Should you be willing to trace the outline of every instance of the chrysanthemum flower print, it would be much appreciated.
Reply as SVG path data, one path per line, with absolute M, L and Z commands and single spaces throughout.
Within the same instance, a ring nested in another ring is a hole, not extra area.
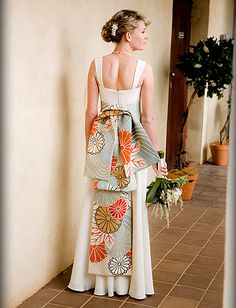
M 112 233 L 118 230 L 121 224 L 121 221 L 112 217 L 108 210 L 106 206 L 99 206 L 96 211 L 95 215 L 95 219 L 97 227 L 102 231 L 105 233 Z
M 132 265 L 132 253 L 131 248 L 126 254 L 130 259 L 131 267 Z
M 114 167 L 115 168 L 117 164 L 118 159 L 116 155 L 115 157 L 113 154 L 112 159 L 110 171 L 112 175 L 112 171 Z
M 123 165 L 119 165 L 121 166 L 116 166 L 118 167 L 113 168 L 112 173 L 116 178 L 118 186 L 122 188 L 127 187 L 130 181 L 130 177 L 126 177 L 125 170 Z
M 93 154 L 98 154 L 103 148 L 105 144 L 105 140 L 103 134 L 97 131 L 93 136 L 89 138 L 88 147 L 88 153 Z
M 112 158 L 112 165 L 111 163 L 112 167 L 113 169 L 117 164 L 118 158 L 117 157 L 113 155 Z
M 97 189 L 98 185 L 98 180 L 96 180 L 98 179 L 94 180 L 94 189 Z
M 105 243 L 103 242 L 98 245 L 90 245 L 90 261 L 92 262 L 96 262 L 96 263 L 101 261 L 105 259 L 107 255 L 107 253 L 105 247 Z
M 93 137 L 96 132 L 98 128 L 98 124 L 96 120 L 93 122 L 93 123 L 90 133 L 90 138 Z
M 112 130 L 114 129 L 117 118 L 118 117 L 112 116 L 108 118 L 107 118 L 106 122 L 104 124 L 104 128 L 108 130 Z
M 108 268 L 110 272 L 114 275 L 124 275 L 130 269 L 131 265 L 130 259 L 129 256 L 125 255 L 123 256 L 118 258 L 114 258 L 114 257 L 109 260 L 108 264 Z
M 122 163 L 125 164 L 129 163 L 131 159 L 131 132 L 127 131 L 119 131 L 119 137 L 120 149 L 121 153 Z
M 92 225 L 91 236 L 91 245 L 98 245 L 103 242 L 105 243 L 105 248 L 109 248 L 107 249 L 111 250 L 114 242 L 114 239 L 113 234 L 110 233 L 110 234 L 102 232 L 96 225 Z
M 108 210 L 112 217 L 116 219 L 122 219 L 124 216 L 126 212 L 127 207 L 127 203 L 125 199 L 118 199 L 115 203 L 108 207 Z
M 97 118 L 97 121 L 99 121 L 103 123 L 105 123 L 109 117 L 116 117 L 124 114 L 125 113 L 121 110 L 111 109 L 103 111 Z

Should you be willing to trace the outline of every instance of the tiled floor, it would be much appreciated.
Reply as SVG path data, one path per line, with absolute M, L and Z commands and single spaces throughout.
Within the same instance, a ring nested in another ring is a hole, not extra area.
M 172 207 L 170 228 L 166 230 L 165 221 L 150 216 L 150 231 L 155 295 L 149 296 L 144 300 L 135 300 L 127 296 L 116 296 L 112 298 L 94 296 L 92 291 L 81 293 L 70 291 L 67 286 L 70 277 L 71 267 L 51 281 L 33 296 L 24 302 L 19 308 L 37 308 L 41 307 L 54 308 L 71 307 L 98 308 L 102 307 L 111 308 L 139 308 L 146 307 L 175 308 L 190 308 L 194 307 L 205 308 L 215 308 L 222 307 L 224 252 L 224 229 L 226 182 L 227 168 L 207 164 L 199 166 L 200 174 L 192 200 L 184 202 L 184 210 L 180 211 L 178 207 Z

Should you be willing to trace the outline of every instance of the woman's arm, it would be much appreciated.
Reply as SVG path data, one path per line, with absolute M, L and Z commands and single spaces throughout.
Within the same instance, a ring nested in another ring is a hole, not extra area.
M 153 74 L 151 66 L 148 64 L 146 64 L 143 75 L 143 80 L 141 94 L 142 107 L 141 110 L 141 122 L 152 143 L 156 150 L 158 149 L 157 138 L 154 129 L 154 122 L 152 106 L 153 102 Z
M 85 127 L 86 147 L 87 150 L 88 141 L 92 125 L 93 122 L 98 113 L 98 100 L 99 92 L 97 83 L 96 78 L 95 65 L 95 61 L 93 60 L 90 66 L 88 74 L 87 85 L 87 105 L 85 117 Z
M 157 137 L 154 128 L 154 122 L 152 106 L 153 102 L 153 74 L 151 66 L 148 64 L 146 64 L 143 77 L 143 81 L 141 93 L 142 108 L 141 115 L 141 122 L 154 147 L 157 151 L 158 149 Z M 167 167 L 166 163 L 162 166 L 160 166 L 160 171 L 158 170 L 157 165 L 158 164 L 153 164 L 152 166 L 155 172 L 159 175 L 164 175 L 164 176 L 168 174 Z

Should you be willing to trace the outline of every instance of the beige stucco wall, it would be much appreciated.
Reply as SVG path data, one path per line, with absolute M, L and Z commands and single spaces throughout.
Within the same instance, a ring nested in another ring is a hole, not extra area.
M 204 98 L 195 97 L 194 103 L 191 108 L 189 114 L 187 130 L 187 145 L 188 159 L 194 161 L 201 162 L 201 151 L 202 135 L 204 131 L 203 118 L 203 106 Z M 192 8 L 191 31 L 190 44 L 195 45 L 198 41 L 202 39 L 206 39 L 208 34 L 208 28 L 209 6 L 209 0 L 194 0 Z M 189 87 L 188 92 L 188 99 L 190 98 L 193 91 L 193 89 Z
M 202 148 L 203 158 L 208 159 L 211 157 L 209 146 L 209 142 L 219 140 L 219 136 L 220 130 L 225 122 L 227 110 L 227 106 L 226 101 L 228 98 L 228 90 L 226 90 L 224 97 L 220 101 L 215 97 L 211 98 L 213 99 L 206 98 L 204 104 L 204 122 L 206 127 L 205 132 L 203 136 L 202 143 Z M 234 0 L 220 1 L 222 0 L 210 0 L 209 18 L 208 35 L 209 37 L 213 36 L 219 38 L 221 34 L 228 34 L 230 38 L 232 38 L 233 26 Z
M 219 102 L 215 96 L 211 99 L 207 97 L 196 98 L 189 115 L 188 126 L 187 149 L 189 153 L 188 158 L 191 160 L 197 161 L 201 163 L 211 158 L 211 155 L 209 147 L 209 143 L 219 139 L 219 132 L 226 118 L 227 106 L 225 102 L 228 97 L 228 91 L 225 91 L 225 96 Z M 191 44 L 195 44 L 200 40 L 213 36 L 218 39 L 220 38 L 220 34 L 228 34 L 232 38 L 233 20 L 233 0 L 223 0 L 225 1 L 217 0 L 194 0 L 193 4 L 191 38 Z M 191 93 L 192 89 L 188 92 Z
M 154 115 L 159 138 L 160 148 L 165 148 L 165 144 L 168 92 L 168 78 L 172 13 L 172 0 L 122 0 L 118 1 L 102 0 L 97 1 L 91 0 L 39 0 L 7 0 L 5 8 L 5 45 L 4 49 L 5 75 L 4 146 L 5 168 L 5 185 L 4 189 L 5 203 L 3 211 L 5 223 L 4 258 L 5 278 L 4 289 L 5 299 L 4 308 L 13 308 L 35 292 L 52 278 L 71 264 L 73 260 L 78 222 L 81 206 L 81 196 L 86 185 L 83 175 L 84 155 L 84 115 L 86 99 L 86 84 L 87 72 L 91 59 L 112 51 L 112 45 L 106 44 L 100 37 L 101 27 L 110 16 L 118 10 L 127 8 L 139 10 L 151 18 L 150 35 L 149 43 L 145 51 L 138 56 L 152 64 L 155 78 L 154 105 Z

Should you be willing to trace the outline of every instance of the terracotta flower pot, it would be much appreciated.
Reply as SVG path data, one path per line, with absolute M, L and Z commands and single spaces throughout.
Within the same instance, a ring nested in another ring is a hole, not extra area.
M 168 178 L 174 179 L 175 178 L 180 177 L 178 176 L 188 175 L 189 181 L 187 184 L 185 184 L 181 187 L 182 191 L 182 200 L 184 201 L 191 200 L 193 191 L 194 191 L 195 186 L 199 173 L 198 175 L 198 170 L 195 168 L 186 168 L 186 167 L 180 170 L 176 169 L 174 169 L 169 171 Z
M 228 154 L 229 148 L 228 144 L 221 145 L 217 140 L 216 142 L 214 142 L 210 143 L 210 148 L 212 156 L 213 164 L 221 166 L 227 166 L 228 162 L 229 155 Z

